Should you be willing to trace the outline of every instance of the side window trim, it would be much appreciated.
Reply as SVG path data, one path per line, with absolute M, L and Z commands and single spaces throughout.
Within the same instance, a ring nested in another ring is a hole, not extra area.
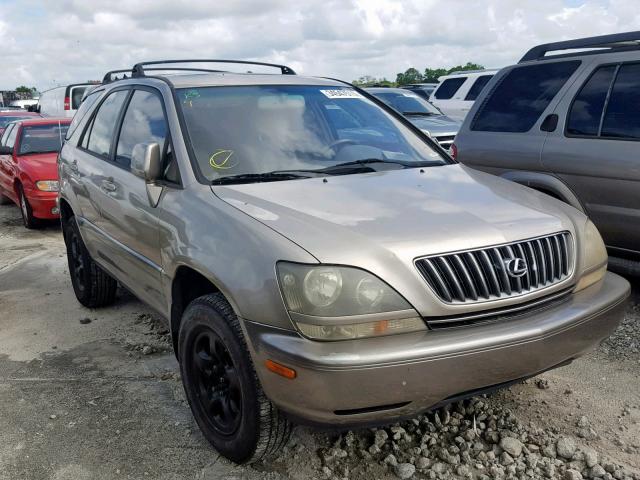
M 602 130 L 607 110 L 612 91 L 617 79 L 622 63 L 618 63 L 615 71 L 612 77 L 603 106 L 600 119 L 597 135 L 597 139 L 602 137 Z M 597 67 L 600 68 L 601 66 Z
M 111 157 L 114 141 L 114 136 L 111 139 L 110 151 L 109 156 L 102 155 L 92 151 L 82 145 L 84 142 L 88 134 L 90 137 L 94 124 L 95 119 L 102 106 L 110 96 L 120 91 L 128 91 L 127 96 L 122 105 L 119 113 L 117 122 L 121 121 L 121 116 L 125 109 L 124 107 L 128 104 L 130 97 L 132 93 L 132 89 L 130 85 L 120 87 L 116 88 L 107 93 L 94 108 L 89 118 L 79 139 L 77 146 L 82 151 L 102 160 L 113 163 Z M 112 135 L 113 135 L 119 130 L 118 122 Z

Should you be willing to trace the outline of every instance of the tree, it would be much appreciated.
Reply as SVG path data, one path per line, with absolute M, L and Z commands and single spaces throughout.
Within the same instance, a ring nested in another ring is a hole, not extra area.
M 439 77 L 445 75 L 449 74 L 455 71 L 482 70 L 485 68 L 481 65 L 469 62 L 464 65 L 455 66 L 449 69 L 439 68 L 434 69 L 426 68 L 424 72 L 424 82 L 428 82 L 432 83 L 437 82 Z
M 353 80 L 352 84 L 359 87 L 386 86 L 394 86 L 394 83 L 390 81 L 385 78 L 378 78 L 368 75 L 359 77 L 357 80 Z
M 37 93 L 37 89 L 34 87 L 30 87 L 32 88 L 22 85 L 18 87 L 15 90 L 16 93 L 21 94 L 30 98 L 34 96 L 33 95 Z
M 396 79 L 396 83 L 398 86 L 410 84 L 423 82 L 423 75 L 415 68 L 412 67 L 408 69 L 403 73 L 398 73 Z

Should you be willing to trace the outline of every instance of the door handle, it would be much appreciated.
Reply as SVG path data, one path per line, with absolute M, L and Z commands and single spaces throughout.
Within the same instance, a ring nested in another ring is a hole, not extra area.
M 102 190 L 108 193 L 114 192 L 117 190 L 117 186 L 110 180 L 104 180 L 101 182 L 101 186 Z

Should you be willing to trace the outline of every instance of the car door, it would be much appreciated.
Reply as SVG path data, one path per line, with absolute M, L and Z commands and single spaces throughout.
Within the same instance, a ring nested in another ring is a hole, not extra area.
M 111 270 L 117 271 L 117 278 L 141 299 L 162 311 L 165 307 L 161 286 L 161 263 L 156 205 L 149 199 L 146 182 L 131 173 L 131 154 L 136 144 L 154 142 L 160 144 L 163 149 L 167 135 L 167 122 L 161 97 L 156 90 L 138 87 L 128 94 L 125 106 L 118 118 L 107 158 L 102 158 L 101 172 L 90 181 L 96 182 L 92 190 L 99 200 L 100 216 L 97 221 L 97 228 L 107 240 L 109 258 L 103 258 Z M 98 134 L 95 124 L 90 135 Z M 94 144 L 90 137 L 88 143 L 89 150 Z M 96 123 L 101 113 L 99 109 L 96 116 Z
M 12 154 L 0 154 L 0 193 L 16 202 L 17 200 L 13 184 L 14 180 L 14 164 Z M 20 125 L 13 123 L 8 125 L 7 129 L 4 133 L 0 145 L 12 148 L 14 147 Z
M 604 64 L 596 64 L 574 94 L 562 100 L 556 111 L 565 129 L 559 128 L 547 138 L 542 153 L 542 161 L 545 167 L 563 180 L 577 195 L 588 214 L 599 229 L 607 245 L 612 249 L 640 252 L 640 204 L 640 157 L 638 153 L 640 138 L 640 62 L 619 62 Z

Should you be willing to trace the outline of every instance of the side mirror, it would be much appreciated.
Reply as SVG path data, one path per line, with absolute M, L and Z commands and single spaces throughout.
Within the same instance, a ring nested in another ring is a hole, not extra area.
M 0 155 L 12 155 L 13 153 L 13 148 L 8 146 L 0 146 Z
M 131 159 L 131 172 L 135 175 L 143 179 L 148 183 L 151 183 L 159 179 L 161 175 L 161 164 L 160 147 L 158 143 L 141 143 L 134 146 Z

